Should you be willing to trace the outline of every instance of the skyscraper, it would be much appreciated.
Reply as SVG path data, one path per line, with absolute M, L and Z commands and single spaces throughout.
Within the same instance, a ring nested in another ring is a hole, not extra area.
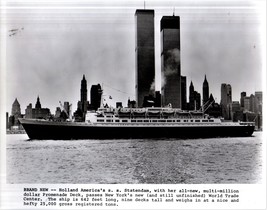
M 263 103 L 262 98 L 262 91 L 257 91 L 255 92 L 256 106 L 257 108 L 259 113 L 262 113 L 262 101 Z
M 180 58 L 180 16 L 163 16 L 161 20 L 161 41 L 162 47 L 161 58 L 161 62 L 162 82 L 163 80 L 162 89 L 162 93 L 163 105 L 172 104 L 172 107 L 181 108 L 181 72 L 180 67 L 181 69 Z
M 77 107 L 77 111 L 74 113 L 75 117 L 75 120 L 79 121 L 84 119 L 82 118 L 84 118 L 87 111 L 89 107 L 89 101 L 87 99 L 87 82 L 85 78 L 85 75 L 83 75 L 83 77 L 81 81 L 80 95 L 81 99 L 82 100 L 78 101 Z
M 64 102 L 64 109 L 66 113 L 68 116 L 67 117 L 69 118 L 71 114 L 70 111 L 70 106 L 69 102 Z
M 262 104 L 262 91 L 256 91 L 255 94 L 256 99 L 257 97 L 258 103 Z
M 241 108 L 244 108 L 244 99 L 246 96 L 246 92 L 241 92 L 240 104 Z
M 191 81 L 189 89 L 189 110 L 199 110 L 201 106 L 201 96 L 199 92 L 198 94 L 198 92 L 194 90 L 193 82 Z
M 20 105 L 17 99 L 18 98 L 16 98 L 12 105 L 11 115 L 21 115 L 21 110 Z
M 9 115 L 7 111 L 6 114 L 6 129 L 9 129 L 10 125 L 9 127 Z
M 203 106 L 208 100 L 209 102 L 209 86 L 208 82 L 206 78 L 206 74 L 205 77 L 203 84 Z
M 195 108 L 196 110 L 200 110 L 201 106 L 201 94 L 196 91 L 194 91 L 195 99 Z
M 161 107 L 161 95 L 160 91 L 155 91 L 155 107 Z
M 56 107 L 55 116 L 55 118 L 59 118 L 61 114 L 61 110 L 60 107 Z
M 186 76 L 181 76 L 181 108 L 182 110 L 186 110 L 187 108 L 187 93 L 186 95 L 187 91 L 186 89 L 187 85 L 186 80 Z
M 189 110 L 194 110 L 195 108 L 195 93 L 193 92 L 195 92 L 194 89 L 193 82 L 191 81 L 189 88 Z
M 223 83 L 222 85 L 221 83 L 221 102 L 222 112 L 222 116 L 226 119 L 231 119 L 231 115 L 232 109 L 231 111 L 232 107 L 231 109 L 232 103 L 232 93 L 231 86 L 232 85 Z
M 18 126 L 20 124 L 18 118 L 22 117 L 21 116 L 21 110 L 20 105 L 17 99 L 18 98 L 16 98 L 12 105 L 11 116 L 10 115 L 11 126 Z
M 254 95 L 252 93 L 250 96 L 250 107 L 249 111 L 250 111 L 254 113 L 258 113 L 258 110 L 256 104 L 256 99 Z
M 150 90 L 153 82 L 155 82 L 155 58 L 154 23 L 154 10 L 136 10 L 135 16 L 136 30 L 136 44 L 135 48 L 136 60 L 136 94 L 137 106 L 139 107 L 143 105 L 143 101 L 145 96 L 149 95 Z
M 87 82 L 85 78 L 85 75 L 83 75 L 83 79 L 81 81 L 81 87 L 80 92 L 81 102 L 80 100 L 81 104 L 81 111 L 84 113 L 86 113 L 88 105 L 87 96 Z
M 91 88 L 90 93 L 91 99 L 90 97 L 91 101 L 91 106 L 93 110 L 97 110 L 101 105 L 101 100 L 102 90 L 100 84 L 96 85 L 92 85 Z
M 250 110 L 250 97 L 246 96 L 245 98 L 244 96 L 244 111 L 247 112 Z

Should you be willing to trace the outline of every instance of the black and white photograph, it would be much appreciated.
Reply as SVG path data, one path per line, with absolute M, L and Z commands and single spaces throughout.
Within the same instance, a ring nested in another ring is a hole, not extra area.
M 264 113 L 266 68 L 266 1 L 236 0 L 232 1 L 214 0 L 193 1 L 177 0 L 131 0 L 127 1 L 89 0 L 24 1 L 12 0 L 4 2 L 1 7 L 1 129 L 1 180 L 7 187 L 21 185 L 26 193 L 33 191 L 27 185 L 65 185 L 63 192 L 72 192 L 72 188 L 65 188 L 70 184 L 90 186 L 151 186 L 212 186 L 217 184 L 234 186 L 238 185 L 266 187 L 266 130 Z M 23 199 L 21 206 L 34 208 L 35 204 Z M 149 193 L 147 201 L 152 202 L 154 195 Z M 61 200 L 55 197 L 55 206 Z M 117 204 L 113 209 L 121 207 Z

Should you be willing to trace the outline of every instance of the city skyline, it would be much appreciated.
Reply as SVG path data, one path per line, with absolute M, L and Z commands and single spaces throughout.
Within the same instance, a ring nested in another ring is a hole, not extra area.
M 7 74 L 6 78 L 7 100 L 7 111 L 9 112 L 14 99 L 18 98 L 23 109 L 39 95 L 42 99 L 43 107 L 50 107 L 52 114 L 59 105 L 57 101 L 68 101 L 74 105 L 79 99 L 79 86 L 81 75 L 85 74 L 89 86 L 100 83 L 104 85 L 104 95 L 112 95 L 113 101 L 109 101 L 114 106 L 117 101 L 121 101 L 125 107 L 129 96 L 133 101 L 135 97 L 135 53 L 134 49 L 135 37 L 134 15 L 136 9 L 144 9 L 138 0 L 122 6 L 116 1 L 118 5 L 113 6 L 107 2 L 92 8 L 74 10 L 70 12 L 74 17 L 70 17 L 64 8 L 59 15 L 53 10 L 49 11 L 33 8 L 33 13 L 29 13 L 30 9 L 23 11 L 18 14 L 11 13 L 13 9 L 7 10 L 7 30 L 23 27 L 24 29 L 13 36 L 7 36 Z M 258 5 L 245 4 L 245 9 L 237 9 L 228 5 L 227 10 L 219 0 L 220 5 L 213 8 L 206 8 L 208 3 L 199 3 L 200 8 L 190 7 L 190 3 L 176 2 L 175 15 L 180 16 L 181 32 L 181 74 L 187 77 L 187 85 L 193 81 L 195 90 L 202 93 L 202 85 L 205 74 L 209 83 L 209 89 L 218 103 L 220 103 L 220 87 L 222 83 L 232 84 L 233 101 L 240 101 L 240 93 L 244 91 L 251 94 L 257 91 L 262 91 L 261 70 L 262 60 L 261 56 L 260 21 L 259 11 L 254 7 Z M 162 2 L 147 2 L 146 9 L 155 9 L 155 46 L 156 90 L 160 90 L 160 20 L 164 15 L 171 16 L 173 12 L 173 5 L 167 5 Z M 188 96 L 189 86 L 187 86 L 187 102 Z M 15 19 L 19 16 L 23 17 L 19 20 Z M 56 17 L 55 22 L 51 20 Z M 186 4 L 189 8 L 185 9 Z

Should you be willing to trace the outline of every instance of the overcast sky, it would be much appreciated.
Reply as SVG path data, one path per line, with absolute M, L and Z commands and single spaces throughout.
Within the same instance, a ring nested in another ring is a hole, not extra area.
M 88 90 L 88 99 L 90 99 L 90 89 L 93 84 L 104 84 L 104 95 L 111 95 L 113 100 L 105 99 L 114 106 L 116 101 L 121 101 L 125 107 L 128 99 L 135 100 L 135 9 L 144 9 L 144 1 L 97 1 L 81 0 L 55 1 L 51 2 L 32 0 L 28 1 L 8 1 L 6 33 L 7 58 L 6 63 L 6 71 L 7 111 L 11 113 L 11 106 L 17 96 L 23 114 L 27 105 L 31 103 L 35 106 L 37 96 L 40 96 L 42 107 L 50 108 L 53 114 L 60 101 L 68 101 L 73 104 L 73 112 L 77 107 L 77 103 L 80 98 L 80 83 L 84 73 L 87 80 Z M 232 84 L 233 100 L 240 100 L 240 92 L 245 91 L 249 95 L 262 90 L 262 67 L 263 63 L 262 50 L 263 44 L 261 38 L 261 22 L 260 9 L 264 1 L 147 1 L 145 3 L 146 9 L 155 9 L 155 34 L 156 90 L 160 90 L 160 20 L 163 15 L 180 15 L 181 27 L 181 74 L 187 77 L 187 90 L 192 79 L 196 90 L 202 94 L 202 86 L 205 74 L 209 83 L 210 91 L 218 103 L 220 102 L 220 89 L 221 83 Z M 19 29 L 12 35 L 11 29 Z

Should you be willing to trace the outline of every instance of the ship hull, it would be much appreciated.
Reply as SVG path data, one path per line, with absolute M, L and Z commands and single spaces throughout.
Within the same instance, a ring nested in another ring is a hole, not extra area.
M 129 125 L 125 126 L 121 125 L 115 126 L 106 126 L 104 125 L 98 126 L 87 124 L 65 123 L 59 124 L 61 123 L 46 122 L 39 123 L 33 122 L 25 122 L 21 121 L 23 126 L 30 139 L 50 139 L 57 140 L 80 139 L 129 139 L 160 138 L 175 138 L 179 139 L 198 138 L 227 137 L 240 137 L 251 136 L 254 130 L 254 126 L 222 126 L 218 125 L 192 126 L 176 126 L 172 125 L 168 126 L 158 126 L 144 125 L 140 126 L 136 125 Z

